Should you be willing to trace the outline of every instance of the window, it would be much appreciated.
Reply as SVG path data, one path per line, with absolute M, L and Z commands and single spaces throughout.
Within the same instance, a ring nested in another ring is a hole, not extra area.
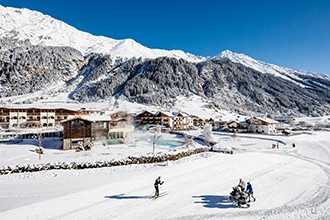
M 72 121 L 71 124 L 72 129 L 76 129 L 77 128 L 77 124 L 76 121 Z

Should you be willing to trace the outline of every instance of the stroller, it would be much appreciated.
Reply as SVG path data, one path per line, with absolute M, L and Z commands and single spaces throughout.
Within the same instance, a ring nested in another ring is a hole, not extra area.
M 239 187 L 238 186 L 234 186 L 236 187 L 233 187 L 233 191 L 231 192 L 230 193 L 229 199 L 234 202 L 238 204 L 237 205 L 240 209 L 242 206 L 243 205 L 247 206 L 245 207 L 250 207 L 250 204 L 247 203 L 248 193 L 241 191 Z

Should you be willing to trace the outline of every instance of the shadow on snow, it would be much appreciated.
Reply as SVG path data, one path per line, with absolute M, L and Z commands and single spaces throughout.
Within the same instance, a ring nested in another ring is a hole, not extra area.
M 201 195 L 199 196 L 193 196 L 193 198 L 198 198 L 202 201 L 196 201 L 193 203 L 198 203 L 203 204 L 204 207 L 209 208 L 236 208 L 237 206 L 230 200 L 229 200 L 228 196 L 207 195 Z
M 104 198 L 113 199 L 119 199 L 117 200 L 126 199 L 149 199 L 152 197 L 148 196 L 133 196 L 122 194 L 117 195 L 105 196 L 104 197 Z

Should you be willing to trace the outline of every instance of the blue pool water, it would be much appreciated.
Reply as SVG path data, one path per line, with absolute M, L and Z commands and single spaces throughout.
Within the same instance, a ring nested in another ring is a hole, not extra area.
M 109 140 L 108 142 L 107 140 L 107 145 L 121 144 L 125 143 L 121 140 Z
M 156 145 L 168 147 L 176 147 L 184 145 L 182 144 L 184 143 L 176 140 L 157 140 L 156 143 Z M 144 136 L 145 137 L 140 137 L 139 139 L 140 141 L 144 141 L 149 142 L 148 137 Z

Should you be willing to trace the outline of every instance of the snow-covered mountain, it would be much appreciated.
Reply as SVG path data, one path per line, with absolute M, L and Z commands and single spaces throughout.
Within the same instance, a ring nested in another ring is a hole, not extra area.
M 101 36 L 96 36 L 79 30 L 61 21 L 55 19 L 49 16 L 33 10 L 8 7 L 4 7 L 0 5 L 0 39 L 5 37 L 13 39 L 24 40 L 29 39 L 32 45 L 51 46 L 68 46 L 76 49 L 86 55 L 92 52 L 98 53 L 109 54 L 113 57 L 133 58 L 131 57 L 154 58 L 164 56 L 184 59 L 193 62 L 197 62 L 205 60 L 205 57 L 200 57 L 178 50 L 173 50 L 151 49 L 144 46 L 131 39 L 117 40 Z
M 229 50 L 226 50 L 215 56 L 210 59 L 216 59 L 225 61 L 226 60 L 231 60 L 232 62 L 239 63 L 243 65 L 251 68 L 260 72 L 265 73 L 273 74 L 275 76 L 280 77 L 286 80 L 293 81 L 298 80 L 300 79 L 299 75 L 307 75 L 322 78 L 330 79 L 330 77 L 326 75 L 322 74 L 307 72 L 308 71 L 299 70 L 299 71 L 288 68 L 282 67 L 272 64 L 257 60 L 254 59 L 244 54 L 240 53 L 236 53 Z M 301 84 L 299 85 L 303 86 L 305 85 Z
M 318 116 L 330 113 L 330 76 L 297 71 L 256 60 L 243 54 L 235 53 L 227 50 L 214 57 L 198 57 L 179 50 L 170 50 L 150 49 L 130 39 L 118 40 L 93 35 L 78 30 L 62 22 L 35 11 L 24 9 L 7 8 L 0 6 L 0 102 L 22 104 L 50 100 L 73 101 L 81 103 L 100 102 L 114 98 L 147 105 L 154 105 L 162 108 L 177 107 L 178 101 L 177 97 L 186 97 L 187 101 L 193 96 L 197 96 L 204 100 L 207 106 L 244 113 L 257 112 L 263 114 L 267 113 L 275 115 L 309 115 Z
M 178 50 L 150 49 L 131 39 L 127 39 L 117 40 L 102 36 L 95 36 L 89 33 L 81 31 L 63 22 L 41 13 L 37 11 L 30 10 L 25 8 L 21 9 L 9 7 L 4 7 L 0 5 L 0 38 L 8 38 L 22 40 L 28 39 L 32 45 L 49 46 L 67 46 L 76 49 L 85 55 L 92 53 L 110 54 L 113 58 L 120 57 L 129 59 L 135 57 L 148 58 L 152 59 L 165 56 L 179 59 L 179 57 L 191 62 L 200 62 L 208 60 L 220 59 L 221 60 L 228 59 L 235 63 L 239 63 L 263 73 L 269 73 L 283 78 L 289 80 L 296 78 L 295 74 L 313 74 L 303 71 L 298 71 L 256 60 L 244 54 L 237 53 L 227 50 L 222 52 L 216 56 L 205 58 L 207 57 L 198 56 Z M 319 73 L 318 77 L 327 77 Z

